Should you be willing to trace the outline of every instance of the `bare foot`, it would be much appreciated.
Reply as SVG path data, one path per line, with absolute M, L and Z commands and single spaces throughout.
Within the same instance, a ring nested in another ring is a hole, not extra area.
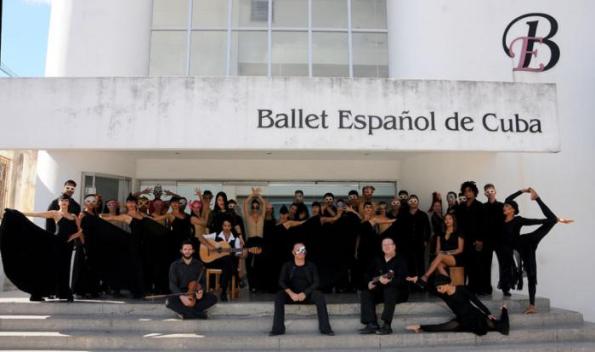
M 535 306 L 533 305 L 529 305 L 525 311 L 524 314 L 533 314 L 537 313 L 537 310 Z
M 531 200 L 536 200 L 539 196 L 536 191 L 532 188 L 528 189 L 530 190 L 530 196 Z
M 405 328 L 408 330 L 413 332 L 418 333 L 421 331 L 420 326 L 419 324 L 415 324 L 413 325 L 409 325 Z
M 574 220 L 566 218 L 558 218 L 558 222 L 564 224 L 570 224 L 574 222 Z

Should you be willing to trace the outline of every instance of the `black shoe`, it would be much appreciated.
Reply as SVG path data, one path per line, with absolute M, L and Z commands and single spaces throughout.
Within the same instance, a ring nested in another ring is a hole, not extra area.
M 362 334 L 374 334 L 379 328 L 380 327 L 376 324 L 371 323 L 373 324 L 368 324 L 363 328 L 358 330 L 359 333 Z
M 228 302 L 228 299 L 226 294 L 221 294 L 220 298 L 220 302 Z
M 285 334 L 285 332 L 283 331 L 271 331 L 269 334 L 269 336 L 276 336 Z
M 498 324 L 498 330 L 501 334 L 505 335 L 509 335 L 510 326 L 509 325 L 509 320 L 508 311 L 506 307 L 502 307 L 500 320 Z
M 386 323 L 381 326 L 376 332 L 377 335 L 385 335 L 392 334 L 393 331 L 390 325 Z
M 331 336 L 335 336 L 335 333 L 331 330 L 327 331 L 321 331 L 320 333 L 324 335 Z
M 511 293 L 508 291 L 503 291 L 503 296 L 506 297 L 511 297 Z
M 46 300 L 41 296 L 35 295 L 31 295 L 29 299 L 32 302 L 43 302 Z
M 416 284 L 415 284 L 417 288 L 423 291 L 423 289 L 424 291 L 427 284 L 427 281 L 422 279 L 423 278 L 419 278 L 416 282 Z

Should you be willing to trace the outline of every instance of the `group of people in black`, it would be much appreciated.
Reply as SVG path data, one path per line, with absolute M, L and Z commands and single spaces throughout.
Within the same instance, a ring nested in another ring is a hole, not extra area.
M 497 255 L 500 272 L 499 288 L 509 297 L 511 288 L 522 288 L 522 270 L 527 272 L 530 300 L 526 313 L 535 313 L 536 269 L 535 253 L 539 243 L 555 224 L 573 222 L 555 216 L 532 188 L 521 189 L 501 202 L 497 201 L 495 185 L 486 184 L 483 191 L 488 200 L 483 204 L 477 200 L 479 191 L 474 181 L 467 181 L 461 185 L 459 194 L 448 192 L 446 199 L 447 210 L 443 213 L 442 196 L 435 191 L 428 213 L 419 209 L 419 197 L 402 190 L 389 202 L 374 200 L 374 186 L 364 186 L 361 196 L 357 190 L 350 191 L 346 198 L 337 198 L 328 192 L 321 201 L 305 206 L 303 191 L 296 191 L 292 205 L 281 207 L 278 216 L 256 187 L 241 204 L 243 216 L 238 215 L 238 204 L 223 192 L 218 193 L 211 209 L 212 192 L 196 190 L 197 199 L 190 202 L 185 198 L 157 187 L 129 195 L 123 210 L 117 200 L 104 201 L 96 194 L 84 195 L 83 210 L 73 198 L 77 183 L 68 179 L 62 193 L 45 212 L 23 213 L 7 208 L 0 229 L 0 243 L 5 272 L 17 287 L 31 294 L 31 300 L 38 301 L 50 296 L 72 302 L 74 295 L 95 297 L 108 292 L 116 296 L 126 289 L 135 299 L 150 294 L 169 295 L 166 304 L 184 318 L 206 317 L 204 311 L 218 300 L 211 293 L 203 291 L 205 267 L 222 269 L 220 301 L 227 301 L 227 289 L 232 276 L 240 277 L 246 271 L 250 292 L 276 292 L 273 335 L 284 333 L 283 308 L 286 303 L 313 303 L 317 305 L 321 333 L 332 335 L 323 293 L 360 291 L 362 333 L 391 334 L 391 323 L 396 304 L 407 301 L 410 290 L 428 289 L 445 300 L 456 316 L 455 321 L 437 326 L 410 326 L 413 331 L 472 331 L 481 335 L 490 330 L 508 331 L 505 308 L 501 320 L 496 320 L 475 295 L 492 294 L 491 271 L 493 252 Z M 514 199 L 527 192 L 544 213 L 545 219 L 529 219 L 519 216 L 519 206 Z M 196 254 L 201 245 L 215 252 L 217 243 L 223 241 L 238 250 L 205 265 Z M 466 287 L 452 286 L 448 267 L 465 267 Z M 37 227 L 26 216 L 47 218 L 46 230 Z M 382 327 L 378 324 L 374 306 L 383 301 Z M 521 234 L 522 226 L 541 225 L 529 234 Z M 187 294 L 190 281 L 197 281 L 199 288 Z M 36 260 L 22 260 L 23 253 L 31 253 Z M 71 256 L 74 249 L 74 266 L 71 271 Z M 257 253 L 245 248 L 260 248 Z M 162 199 L 163 194 L 171 197 L 167 201 Z

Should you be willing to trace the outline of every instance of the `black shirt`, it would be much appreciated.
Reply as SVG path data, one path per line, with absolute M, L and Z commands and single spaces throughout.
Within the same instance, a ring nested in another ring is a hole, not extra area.
M 456 231 L 452 233 L 451 233 L 448 239 L 446 239 L 446 235 L 445 233 L 440 235 L 439 237 L 440 243 L 440 250 L 443 251 L 450 251 L 458 249 L 458 241 L 459 237 L 463 237 L 459 234 L 460 233 Z
M 386 287 L 399 287 L 401 284 L 406 283 L 406 279 L 408 272 L 406 262 L 401 255 L 398 254 L 392 258 L 388 261 L 385 260 L 384 255 L 376 257 L 368 271 L 366 277 L 366 283 L 371 281 L 375 277 L 386 274 L 391 271 L 393 271 L 394 275 L 391 281 L 387 283 Z M 382 285 L 380 282 L 377 284 Z
M 501 241 L 502 227 L 504 223 L 503 204 L 502 202 L 496 201 L 492 203 L 488 201 L 482 205 L 483 209 L 483 224 L 485 236 L 485 240 L 489 243 L 500 243 Z
M 319 285 L 319 277 L 317 269 L 315 265 L 308 261 L 302 266 L 297 266 L 293 260 L 286 263 L 282 267 L 279 279 L 279 286 L 284 290 L 290 288 L 294 293 L 299 293 L 303 292 L 307 295 L 311 294 Z
M 190 264 L 186 264 L 182 258 L 181 258 L 171 263 L 169 271 L 169 288 L 172 293 L 181 293 L 187 291 L 188 282 L 197 280 L 204 267 L 202 263 L 196 259 L 192 258 Z M 204 283 L 204 275 L 201 279 L 201 284 Z
M 465 331 L 471 331 L 479 335 L 485 335 L 487 332 L 487 317 L 492 314 L 487 307 L 472 293 L 466 288 L 462 286 L 457 286 L 453 295 L 441 294 L 436 291 L 433 292 L 443 300 L 456 316 L 457 321 L 461 324 Z
M 468 207 L 466 203 L 460 203 L 456 210 L 456 214 L 459 230 L 466 240 L 466 247 L 472 246 L 475 241 L 483 241 L 485 237 L 482 230 L 483 211 L 481 203 L 475 199 Z
M 409 222 L 412 244 L 416 244 L 418 245 L 428 241 L 430 237 L 430 225 L 429 218 L 426 213 L 418 209 L 414 214 L 409 213 Z

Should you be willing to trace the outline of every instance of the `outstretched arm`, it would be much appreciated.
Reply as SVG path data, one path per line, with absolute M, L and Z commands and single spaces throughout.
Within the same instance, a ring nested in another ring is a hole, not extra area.
M 22 213 L 26 216 L 31 217 L 36 217 L 48 219 L 55 219 L 58 214 L 58 211 L 54 210 L 49 210 L 51 211 L 39 212 L 28 212 Z

